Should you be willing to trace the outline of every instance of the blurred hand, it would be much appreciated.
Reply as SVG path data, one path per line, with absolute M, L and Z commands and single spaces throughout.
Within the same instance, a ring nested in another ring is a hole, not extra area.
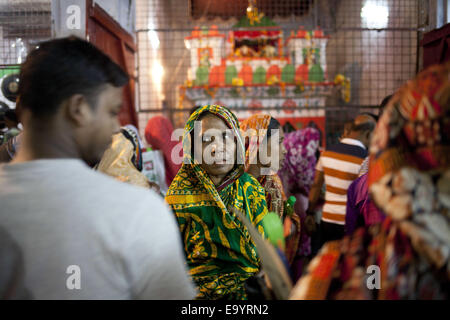
M 148 185 L 149 183 L 149 188 L 156 192 L 158 194 L 160 194 L 160 189 L 159 185 L 153 182 L 150 182 L 149 180 Z
M 305 226 L 306 233 L 310 236 L 312 236 L 316 231 L 316 224 L 315 219 L 313 215 L 307 215 L 304 222 Z
M 272 290 L 272 286 L 269 278 L 267 274 L 265 273 L 263 273 L 263 277 L 265 281 L 266 285 L 269 290 Z

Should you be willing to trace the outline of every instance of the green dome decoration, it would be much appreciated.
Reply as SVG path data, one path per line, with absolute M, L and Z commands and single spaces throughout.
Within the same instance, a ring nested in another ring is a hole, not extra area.
M 294 83 L 295 77 L 295 67 L 291 64 L 287 64 L 282 70 L 281 81 L 285 83 Z
M 199 86 L 208 84 L 209 78 L 209 71 L 207 67 L 203 66 L 197 69 L 196 74 L 195 85 Z
M 253 84 L 265 84 L 266 80 L 266 70 L 261 66 L 257 68 L 253 74 Z
M 321 64 L 316 64 L 312 65 L 309 71 L 308 80 L 311 82 L 323 82 L 324 80 L 324 73 L 320 65 Z
M 236 67 L 234 66 L 228 66 L 225 71 L 225 81 L 226 85 L 232 85 L 232 79 L 238 77 L 238 73 Z

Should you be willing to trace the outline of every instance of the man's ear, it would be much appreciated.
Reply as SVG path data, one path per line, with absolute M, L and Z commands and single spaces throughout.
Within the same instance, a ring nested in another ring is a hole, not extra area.
M 370 142 L 370 136 L 371 132 L 369 131 L 365 131 L 363 136 L 367 145 L 366 146 L 367 148 Z
M 80 127 L 86 126 L 91 120 L 93 116 L 91 107 L 89 105 L 86 99 L 83 95 L 79 94 L 75 94 L 66 100 L 66 104 L 65 108 L 66 114 L 70 122 L 74 124 L 75 126 Z
M 366 131 L 366 137 L 367 141 L 370 141 L 371 133 L 373 132 L 369 131 Z

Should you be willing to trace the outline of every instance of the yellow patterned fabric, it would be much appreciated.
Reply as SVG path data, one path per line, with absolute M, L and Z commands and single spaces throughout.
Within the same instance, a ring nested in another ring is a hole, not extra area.
M 136 153 L 136 149 L 132 142 L 124 136 L 125 135 L 121 132 L 114 135 L 113 137 L 111 146 L 106 150 L 100 162 L 97 167 L 97 170 L 115 178 L 120 181 L 129 183 L 140 187 L 149 188 L 149 184 L 148 180 L 144 174 L 138 171 L 132 160 L 133 157 Z
M 256 164 L 259 148 L 262 143 L 264 138 L 267 134 L 267 131 L 271 120 L 271 116 L 266 114 L 256 114 L 242 121 L 240 125 L 241 127 L 241 132 L 244 136 L 249 138 L 248 142 L 248 146 L 246 149 L 246 155 L 245 166 L 248 171 L 249 164 Z
M 207 174 L 193 158 L 190 152 L 191 140 L 191 132 L 194 127 L 194 122 L 204 111 L 220 116 L 236 135 L 238 153 L 244 151 L 238 123 L 236 118 L 228 109 L 218 106 L 205 106 L 193 113 L 186 124 L 183 142 L 184 150 L 184 163 L 172 183 L 166 196 L 166 200 L 176 215 L 182 236 L 186 256 L 191 275 L 198 288 L 199 294 L 197 299 L 245 299 L 246 295 L 244 286 L 245 280 L 259 271 L 260 261 L 257 255 L 256 248 L 247 229 L 229 209 L 233 207 L 243 211 L 263 236 L 264 230 L 261 222 L 267 211 L 264 190 L 254 178 L 243 171 L 243 164 L 237 164 L 220 186 L 215 186 Z

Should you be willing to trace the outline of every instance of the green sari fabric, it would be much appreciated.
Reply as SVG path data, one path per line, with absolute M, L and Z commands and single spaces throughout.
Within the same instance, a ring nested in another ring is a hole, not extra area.
M 166 196 L 166 201 L 176 215 L 182 236 L 188 266 L 192 277 L 198 288 L 198 299 L 245 299 L 246 295 L 244 287 L 245 280 L 259 271 L 260 261 L 257 255 L 256 248 L 246 228 L 229 208 L 233 207 L 243 211 L 263 236 L 262 218 L 267 214 L 267 208 L 264 190 L 256 179 L 244 172 L 243 164 L 237 164 L 233 170 L 229 173 L 220 186 L 215 186 L 207 174 L 193 158 L 191 154 L 191 132 L 194 127 L 194 121 L 206 111 L 221 117 L 233 131 L 236 137 L 238 154 L 245 155 L 244 146 L 236 117 L 226 108 L 219 106 L 204 106 L 192 114 L 186 125 L 183 139 L 184 163 L 172 183 Z

